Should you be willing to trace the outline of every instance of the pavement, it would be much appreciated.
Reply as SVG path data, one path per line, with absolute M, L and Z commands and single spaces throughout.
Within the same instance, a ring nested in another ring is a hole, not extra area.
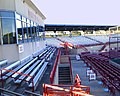
M 96 80 L 89 81 L 89 79 L 86 75 L 86 71 L 88 67 L 86 65 L 82 60 L 77 61 L 75 58 L 75 56 L 71 58 L 72 67 L 73 75 L 73 79 L 74 81 L 74 76 L 75 78 L 76 74 L 78 74 L 81 80 L 81 84 L 85 86 L 89 86 L 90 88 L 90 94 L 94 96 L 114 96 L 111 94 L 110 93 L 107 88 L 108 87 L 104 87 L 103 88 L 102 83 L 98 78 L 98 76 Z M 118 91 L 116 91 L 116 96 L 120 96 L 120 92 Z

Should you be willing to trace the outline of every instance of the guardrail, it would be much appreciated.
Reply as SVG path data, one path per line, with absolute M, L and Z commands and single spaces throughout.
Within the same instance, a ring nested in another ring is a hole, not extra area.
M 59 58 L 60 60 L 60 56 L 61 52 L 59 48 L 58 51 L 55 62 L 54 61 L 54 65 L 50 75 L 50 79 L 51 85 L 53 83 L 56 70 L 58 63 Z
M 43 95 L 46 96 L 50 95 L 51 96 L 55 95 L 59 96 L 57 95 L 62 96 L 92 96 L 94 95 L 90 95 L 90 87 L 81 85 L 79 88 L 74 86 L 75 85 L 55 85 L 43 84 L 43 88 L 44 90 Z
M 1 74 L 4 72 L 1 72 L 5 70 L 7 72 L 20 75 L 23 76 L 30 77 L 32 80 L 32 90 L 34 93 L 34 80 L 33 82 L 34 77 L 33 77 L 28 74 L 24 74 L 20 72 L 15 72 L 14 70 L 10 70 L 3 68 L 4 69 L 0 70 L 1 78 L 1 82 L 0 80 L 2 87 L 3 88 L 4 88 L 4 84 L 5 80 L 3 80 L 3 76 L 8 76 L 5 74 Z M 11 76 L 10 76 L 9 78 L 15 78 Z M 24 80 L 22 81 L 29 82 L 25 80 Z M 21 79 L 17 78 L 20 80 L 23 80 Z
M 73 77 L 72 70 L 72 66 L 70 58 L 70 57 L 69 55 L 69 59 L 70 69 L 70 74 L 71 82 L 73 82 Z

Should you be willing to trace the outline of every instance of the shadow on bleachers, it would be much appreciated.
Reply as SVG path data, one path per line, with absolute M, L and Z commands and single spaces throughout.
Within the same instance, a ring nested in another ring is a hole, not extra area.
M 12 91 L 24 94 L 25 90 L 26 89 L 34 91 L 37 89 L 38 84 L 39 84 L 42 77 L 46 70 L 48 65 L 50 66 L 51 64 L 51 60 L 53 56 L 57 49 L 56 47 L 51 46 L 47 46 L 46 48 L 38 52 L 34 53 L 33 54 L 32 56 L 28 56 L 24 58 L 20 61 L 17 61 L 6 67 L 3 66 L 1 70 L 1 79 L 0 77 L 1 82 L 0 87 Z M 3 61 L 1 61 L 0 64 L 3 65 L 7 63 L 7 60 Z

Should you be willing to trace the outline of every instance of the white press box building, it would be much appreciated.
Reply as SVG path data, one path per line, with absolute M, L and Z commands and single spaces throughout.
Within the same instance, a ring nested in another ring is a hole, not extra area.
M 6 59 L 10 62 L 14 62 L 15 61 L 20 60 L 41 50 L 45 47 L 44 39 L 45 35 L 44 28 L 44 21 L 46 18 L 41 12 L 34 4 L 31 0 L 0 0 L 0 60 L 2 60 Z

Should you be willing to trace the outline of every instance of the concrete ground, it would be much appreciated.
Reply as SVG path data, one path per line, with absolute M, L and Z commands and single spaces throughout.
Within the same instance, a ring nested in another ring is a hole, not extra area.
M 98 96 L 113 96 L 110 94 L 111 93 L 106 90 L 108 88 L 103 87 L 101 83 L 100 85 L 100 81 L 98 79 L 96 80 L 89 81 L 89 79 L 86 75 L 86 71 L 88 67 L 86 67 L 86 64 L 81 60 L 77 61 L 74 56 L 73 58 L 72 56 L 71 60 L 72 66 L 73 76 L 74 78 L 75 76 L 77 73 L 80 77 L 82 85 L 87 86 L 91 87 L 90 88 L 90 91 L 91 95 Z M 116 91 L 116 96 L 120 96 L 120 92 Z M 73 77 L 73 81 L 74 79 Z

